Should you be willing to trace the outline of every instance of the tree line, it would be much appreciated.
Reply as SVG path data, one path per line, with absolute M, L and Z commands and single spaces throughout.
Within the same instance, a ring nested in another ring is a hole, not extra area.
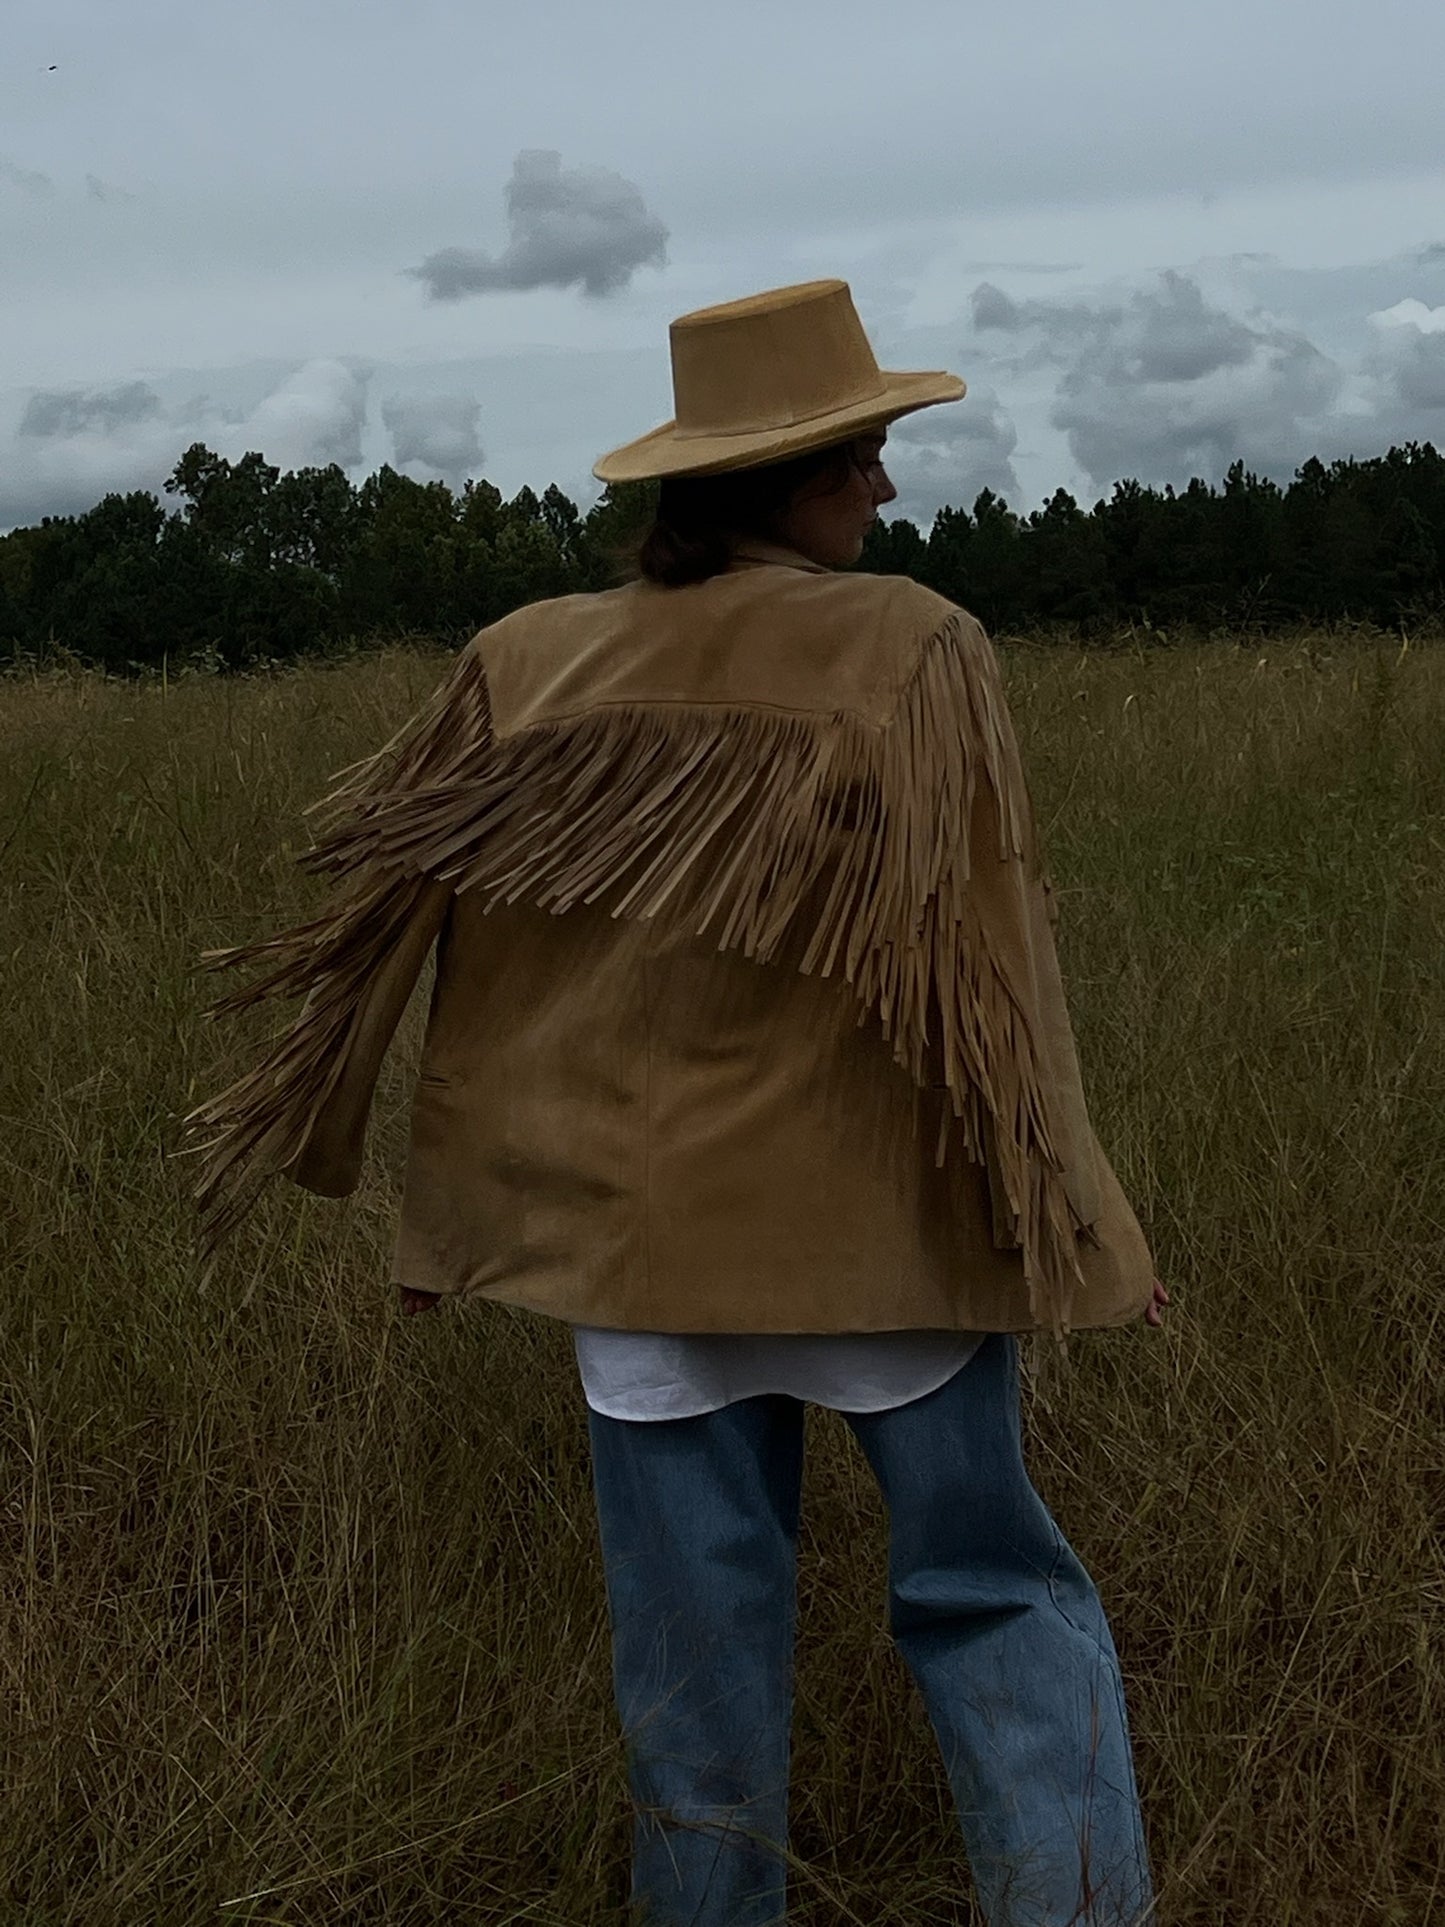
M 184 453 L 164 485 L 177 513 L 150 492 L 111 493 L 84 514 L 48 518 L 0 537 L 0 662 L 27 663 L 55 654 L 121 674 L 196 659 L 232 670 L 351 646 L 353 640 L 421 635 L 456 643 L 520 605 L 544 597 L 608 588 L 624 578 L 627 547 L 644 529 L 656 500 L 653 482 L 609 487 L 586 515 L 553 484 L 540 498 L 526 486 L 508 501 L 487 481 L 420 483 L 386 466 L 356 486 L 337 464 L 283 472 L 252 452 L 233 464 L 197 442 Z M 1219 488 L 1196 478 L 1181 492 L 1122 481 L 1087 511 L 1064 489 L 1025 516 L 985 488 L 970 509 L 942 507 L 926 533 L 906 518 L 873 527 L 857 568 L 911 576 L 970 609 L 994 632 L 1107 636 L 1126 624 L 1159 630 L 1206 627 L 1265 632 L 1306 623 L 1422 624 L 1445 614 L 1445 456 L 1415 441 L 1369 460 L 1306 461 L 1285 488 L 1233 464 Z

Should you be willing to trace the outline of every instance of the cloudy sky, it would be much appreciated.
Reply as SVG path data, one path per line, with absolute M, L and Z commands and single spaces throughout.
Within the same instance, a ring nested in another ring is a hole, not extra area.
M 1410 438 L 1445 446 L 1445 11 L 1436 0 L 1213 0 L 1206 8 L 1153 0 L 1017 0 L 995 15 L 948 0 L 537 1 L 497 8 L 434 0 L 4 0 L 0 29 L 0 528 L 86 508 L 110 489 L 156 488 L 191 441 L 289 466 L 339 461 L 358 479 L 386 460 L 419 478 L 486 475 L 506 493 L 555 481 L 585 508 L 597 495 L 593 459 L 672 414 L 666 324 L 676 313 L 790 282 L 842 275 L 886 368 L 951 368 L 970 384 L 966 400 L 900 421 L 890 444 L 898 513 L 921 520 L 990 486 L 1027 511 L 1062 485 L 1090 503 L 1126 474 L 1158 483 L 1220 478 L 1235 457 L 1284 482 L 1307 456 L 1371 455 Z

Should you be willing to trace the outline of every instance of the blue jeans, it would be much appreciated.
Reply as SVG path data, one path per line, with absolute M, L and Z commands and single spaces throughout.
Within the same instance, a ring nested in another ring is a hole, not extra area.
M 890 1514 L 890 1632 L 919 1687 L 943 1754 L 973 1878 L 991 1927 L 1137 1927 L 1155 1917 L 1117 1657 L 1096 1589 L 1028 1478 L 1021 1454 L 1017 1339 L 994 1333 L 959 1372 L 931 1394 L 887 1411 L 844 1415 L 877 1477 Z M 693 1418 L 631 1422 L 587 1412 L 613 1644 L 613 1677 L 634 1806 L 632 1898 L 643 1919 L 660 1927 L 771 1927 L 785 1920 L 787 1808 L 804 1403 L 783 1394 L 753 1397 Z

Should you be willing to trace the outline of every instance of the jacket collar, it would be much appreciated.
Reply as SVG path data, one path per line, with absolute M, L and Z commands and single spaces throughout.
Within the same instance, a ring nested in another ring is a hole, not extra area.
M 826 566 L 817 563 L 793 549 L 758 538 L 748 537 L 733 545 L 733 561 L 770 563 L 817 573 L 832 573 Z

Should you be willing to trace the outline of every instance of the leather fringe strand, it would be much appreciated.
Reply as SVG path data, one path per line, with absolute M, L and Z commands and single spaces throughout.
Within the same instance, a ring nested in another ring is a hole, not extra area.
M 522 900 L 557 913 L 608 894 L 612 915 L 666 916 L 764 963 L 773 959 L 812 885 L 830 883 L 799 968 L 844 976 L 916 1083 L 946 1087 L 936 1158 L 942 1166 L 954 1117 L 971 1160 L 994 1159 L 995 1243 L 1021 1247 L 1033 1323 L 1064 1337 L 1079 1269 L 1075 1240 L 1086 1227 L 1068 1199 L 1051 1119 L 1046 1073 L 994 932 L 1002 926 L 1027 956 L 1027 890 L 1040 887 L 1031 807 L 992 647 L 973 619 L 958 611 L 930 639 L 890 721 L 880 728 L 847 711 L 813 715 L 673 702 L 601 706 L 495 737 L 484 666 L 473 644 L 416 719 L 315 807 L 331 825 L 302 864 L 342 882 L 332 905 L 314 920 L 269 940 L 206 955 L 211 968 L 270 963 L 268 974 L 213 1007 L 218 1016 L 272 997 L 306 994 L 307 1005 L 262 1064 L 186 1120 L 206 1157 L 198 1195 L 209 1250 L 244 1216 L 265 1178 L 294 1164 L 336 1080 L 364 984 L 397 942 L 430 878 L 484 894 L 486 908 Z M 992 842 L 1001 867 L 978 879 L 993 909 L 981 908 L 971 864 Z M 846 797 L 850 828 L 839 834 L 839 802 Z

